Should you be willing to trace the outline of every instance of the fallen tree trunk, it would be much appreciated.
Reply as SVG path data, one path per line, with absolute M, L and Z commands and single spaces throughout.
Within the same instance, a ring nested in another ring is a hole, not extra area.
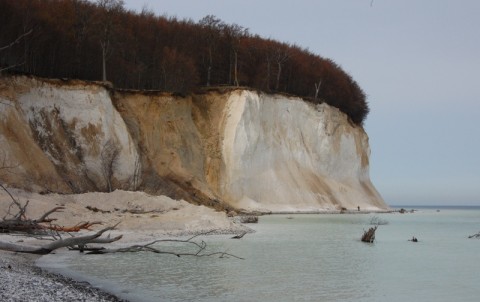
M 93 243 L 109 243 L 117 241 L 121 239 L 122 235 L 117 236 L 113 238 L 99 238 L 102 234 L 106 232 L 115 228 L 115 226 L 105 228 L 99 231 L 94 234 L 63 239 L 58 239 L 47 244 L 39 246 L 24 245 L 16 244 L 5 242 L 0 242 L 0 249 L 3 250 L 15 252 L 37 254 L 45 255 L 57 249 L 64 247 L 69 247 L 77 245 L 82 246 Z
M 0 250 L 22 253 L 39 254 L 43 255 L 48 254 L 57 249 L 67 247 L 72 250 L 86 251 L 90 254 L 123 253 L 130 252 L 141 252 L 143 251 L 161 254 L 170 254 L 178 257 L 185 256 L 194 256 L 199 257 L 219 255 L 221 259 L 226 256 L 230 256 L 239 259 L 244 259 L 237 256 L 224 252 L 214 252 L 206 253 L 205 250 L 207 245 L 204 241 L 196 242 L 192 240 L 200 235 L 205 235 L 211 232 L 199 234 L 185 240 L 177 239 L 166 239 L 156 240 L 146 244 L 129 246 L 120 248 L 107 249 L 102 247 L 87 247 L 87 244 L 107 244 L 120 240 L 122 236 L 99 238 L 106 232 L 114 229 L 118 224 L 103 229 L 93 234 L 68 238 L 64 239 L 60 237 L 60 233 L 71 232 L 77 232 L 84 229 L 88 230 L 92 225 L 101 224 L 101 222 L 83 222 L 71 227 L 64 227 L 50 224 L 56 219 L 47 217 L 52 213 L 59 212 L 65 207 L 56 207 L 46 212 L 39 219 L 27 219 L 26 212 L 29 201 L 23 205 L 15 199 L 5 187 L 0 184 L 1 187 L 10 195 L 12 202 L 7 210 L 7 213 L 0 223 L 0 232 L 18 232 L 27 235 L 35 234 L 48 235 L 52 237 L 53 241 L 39 246 L 18 244 L 0 241 Z M 192 252 L 174 252 L 166 250 L 162 250 L 153 245 L 165 242 L 185 244 L 197 248 Z M 11 213 L 12 207 L 17 207 L 19 211 L 15 214 Z M 91 207 L 90 210 L 104 212 L 95 207 Z M 48 223 L 46 226 L 40 223 Z

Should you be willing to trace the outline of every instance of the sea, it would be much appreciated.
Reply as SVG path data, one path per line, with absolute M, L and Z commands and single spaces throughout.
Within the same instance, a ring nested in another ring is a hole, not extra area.
M 407 213 L 335 214 L 317 214 L 271 215 L 261 216 L 258 223 L 249 225 L 256 232 L 247 234 L 242 239 L 231 239 L 232 235 L 211 235 L 194 238 L 197 243 L 205 242 L 206 246 L 204 253 L 225 252 L 243 259 L 221 254 L 206 257 L 186 256 L 179 257 L 172 255 L 147 252 L 98 255 L 89 255 L 70 252 L 42 257 L 38 262 L 38 266 L 84 281 L 131 301 L 394 301 L 480 301 L 480 239 L 467 237 L 480 232 L 480 207 L 404 207 Z M 380 222 L 374 243 L 364 243 L 360 239 L 364 231 L 372 227 L 371 222 Z M 195 249 L 176 243 L 162 243 L 154 246 L 159 249 L 195 253 Z M 419 242 L 410 241 L 415 236 Z

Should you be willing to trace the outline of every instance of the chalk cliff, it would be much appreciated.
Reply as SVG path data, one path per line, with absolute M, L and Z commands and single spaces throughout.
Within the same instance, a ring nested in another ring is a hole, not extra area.
M 369 179 L 369 152 L 368 137 L 362 128 L 349 122 L 345 114 L 325 104 L 313 105 L 298 98 L 267 94 L 243 89 L 214 90 L 187 96 L 153 92 L 117 91 L 98 83 L 69 80 L 48 80 L 21 76 L 0 78 L 0 159 L 1 163 L 0 180 L 12 186 L 44 192 L 76 193 L 117 189 L 147 191 L 225 210 L 236 209 L 283 212 L 338 210 L 342 208 L 378 210 L 388 208 Z

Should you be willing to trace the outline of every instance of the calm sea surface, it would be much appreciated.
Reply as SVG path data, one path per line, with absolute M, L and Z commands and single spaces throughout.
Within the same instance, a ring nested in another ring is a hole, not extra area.
M 276 215 L 261 217 L 259 223 L 250 225 L 257 231 L 238 240 L 228 239 L 232 236 L 202 236 L 211 251 L 226 251 L 246 259 L 207 257 L 181 257 L 144 253 L 103 255 L 81 255 L 71 252 L 61 256 L 55 255 L 41 258 L 38 264 L 51 270 L 89 281 L 132 301 L 473 301 L 480 301 L 480 239 L 468 239 L 467 237 L 480 231 L 480 208 L 421 208 L 413 214 L 374 214 Z M 378 227 L 375 244 L 362 243 L 359 239 L 374 215 L 389 222 Z M 419 243 L 407 241 L 413 236 L 418 237 Z

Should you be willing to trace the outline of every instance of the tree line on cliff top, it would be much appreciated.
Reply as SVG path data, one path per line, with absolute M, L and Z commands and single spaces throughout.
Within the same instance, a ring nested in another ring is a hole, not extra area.
M 121 0 L 100 0 L 93 2 L 82 0 L 0 0 L 0 69 L 37 75 L 42 77 L 73 78 L 88 80 L 108 80 L 119 88 L 157 90 L 188 93 L 201 86 L 246 86 L 264 91 L 294 94 L 314 103 L 325 102 L 342 110 L 357 124 L 362 124 L 369 111 L 364 92 L 354 80 L 332 60 L 318 56 L 298 46 L 260 37 L 251 33 L 245 28 L 236 24 L 227 24 L 214 16 L 206 16 L 198 22 L 157 15 L 145 8 L 140 13 L 127 10 Z

